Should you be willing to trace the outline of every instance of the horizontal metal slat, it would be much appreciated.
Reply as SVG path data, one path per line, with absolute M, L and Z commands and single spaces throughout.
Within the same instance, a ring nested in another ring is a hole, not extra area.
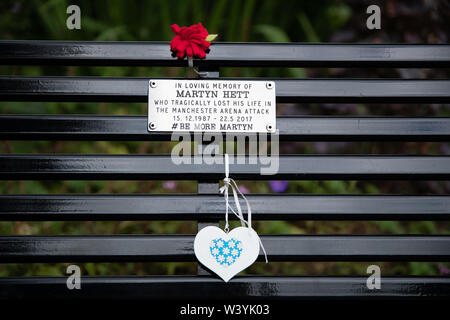
M 286 116 L 277 118 L 277 126 L 280 140 L 312 141 L 316 140 L 325 141 L 340 141 L 344 140 L 361 141 L 381 140 L 388 141 L 450 141 L 450 118 L 401 118 L 379 117 L 311 117 Z M 12 140 L 35 140 L 39 139 L 52 140 L 138 140 L 171 141 L 171 132 L 147 132 L 147 116 L 119 116 L 53 115 L 0 115 L 0 138 Z
M 234 79 L 221 78 L 221 80 L 268 80 L 275 81 L 276 87 L 277 102 L 346 102 L 350 103 L 369 102 L 397 102 L 408 103 L 431 102 L 450 102 L 450 80 L 424 80 L 402 79 L 276 79 L 262 78 L 252 79 L 248 78 Z M 0 101 L 111 101 L 148 102 L 148 78 L 119 78 L 97 77 L 38 77 L 0 76 Z
M 216 220 L 223 219 L 224 200 L 222 196 L 217 195 L 122 195 L 118 194 L 108 195 L 85 195 L 61 194 L 59 195 L 0 195 L 0 221 L 48 220 L 52 221 L 95 220 Z M 412 220 L 450 220 L 450 196 L 441 196 L 355 195 L 246 195 L 252 206 L 253 220 Z M 229 219 L 236 219 L 233 214 Z
M 95 236 L 0 236 L 0 262 L 14 263 L 19 262 L 81 262 L 104 261 L 108 262 L 123 261 L 196 261 L 193 249 L 194 235 L 125 235 Z M 278 235 L 262 235 L 261 239 L 264 245 L 269 261 L 450 261 L 450 236 L 424 235 L 394 235 L 390 236 L 378 235 Z M 261 252 L 258 260 L 264 260 L 264 256 Z
M 257 66 L 263 67 L 278 66 L 315 67 L 448 67 L 450 63 L 450 45 L 384 44 L 316 44 L 294 43 L 212 43 L 207 59 L 199 60 L 194 60 L 194 64 L 207 67 L 216 66 L 236 66 L 240 67 Z M 0 64 L 83 65 L 132 65 L 155 66 L 187 66 L 187 62 L 171 57 L 169 42 L 89 42 L 14 40 L 2 40 L 0 44 Z
M 205 155 L 203 159 L 192 156 L 185 159 L 188 163 L 175 164 L 170 156 L 164 155 L 106 155 L 96 154 L 90 155 L 2 154 L 0 158 L 0 179 L 6 180 L 35 179 L 114 179 L 137 180 L 148 179 L 207 180 L 222 179 L 224 175 L 224 165 L 215 161 L 223 162 L 221 158 L 215 160 Z M 284 155 L 279 157 L 279 161 L 274 158 L 266 164 L 262 164 L 257 157 L 235 156 L 230 158 L 230 168 L 231 176 L 236 179 L 252 179 L 256 180 L 279 179 L 303 180 L 308 179 L 424 179 L 446 180 L 450 178 L 450 156 L 394 156 L 386 155 L 382 156 L 368 155 L 337 156 L 325 155 Z M 276 168 L 278 163 L 279 170 L 275 175 L 261 174 L 263 169 Z
M 63 300 L 90 299 L 125 300 L 155 299 L 168 301 L 172 300 L 201 299 L 210 300 L 227 299 L 274 299 L 331 298 L 347 299 L 358 298 L 439 298 L 448 297 L 450 293 L 450 277 L 397 277 L 383 276 L 381 289 L 377 290 L 368 290 L 367 285 L 367 277 L 281 276 L 238 276 L 226 283 L 219 279 L 207 276 L 127 276 L 107 277 L 81 276 L 82 290 L 67 290 L 67 277 L 0 277 L 0 300 L 11 299 L 42 299 Z

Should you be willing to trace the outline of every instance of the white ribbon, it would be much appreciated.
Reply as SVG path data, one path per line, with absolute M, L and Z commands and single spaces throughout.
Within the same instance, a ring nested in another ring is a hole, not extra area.
M 229 159 L 228 154 L 224 153 L 225 163 L 225 172 L 224 185 L 219 189 L 220 193 L 224 194 L 224 198 L 226 203 L 225 218 L 225 226 L 224 230 L 227 234 L 229 230 L 228 214 L 230 209 L 235 216 L 239 219 L 243 227 L 247 226 L 250 229 L 252 229 L 251 224 L 251 208 L 249 203 L 246 197 L 242 194 L 233 178 L 229 178 Z M 248 214 L 248 221 L 245 221 L 239 200 L 238 193 L 239 193 L 246 203 Z M 229 196 L 228 192 L 230 186 L 233 193 L 234 201 L 236 206 L 237 212 L 229 205 Z M 265 256 L 266 263 L 268 263 L 267 255 L 264 247 L 261 240 L 258 235 L 258 239 Z

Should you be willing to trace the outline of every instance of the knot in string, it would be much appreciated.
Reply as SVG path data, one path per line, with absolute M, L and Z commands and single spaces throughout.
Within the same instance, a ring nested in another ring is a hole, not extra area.
M 224 194 L 225 204 L 226 202 L 225 217 L 225 226 L 224 230 L 227 234 L 229 231 L 229 225 L 228 218 L 229 210 L 239 219 L 243 227 L 247 226 L 250 229 L 252 229 L 251 224 L 251 208 L 249 203 L 246 197 L 242 193 L 239 189 L 234 179 L 229 178 L 229 159 L 228 154 L 224 154 L 225 162 L 225 177 L 223 180 L 224 184 L 219 190 L 221 194 Z M 247 208 L 247 213 L 248 218 L 247 222 L 244 218 L 238 195 L 239 194 L 243 198 L 246 204 Z M 230 206 L 229 201 L 229 191 L 227 190 L 231 187 L 236 208 L 236 211 Z M 266 252 L 261 240 L 258 235 L 258 240 L 263 251 L 265 256 L 266 264 L 268 261 Z

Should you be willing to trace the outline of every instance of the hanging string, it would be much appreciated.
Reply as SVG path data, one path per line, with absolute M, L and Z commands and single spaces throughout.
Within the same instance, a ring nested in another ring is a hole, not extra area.
M 250 229 L 252 229 L 251 224 L 251 208 L 249 203 L 246 197 L 242 194 L 233 178 L 229 178 L 229 159 L 228 154 L 224 154 L 225 162 L 225 172 L 224 185 L 219 189 L 220 193 L 224 194 L 225 204 L 226 202 L 225 217 L 225 226 L 224 230 L 227 234 L 229 231 L 229 226 L 228 217 L 229 209 L 239 219 L 243 227 L 247 226 Z M 244 199 L 247 207 L 248 214 L 247 214 L 249 220 L 245 221 L 242 211 L 239 199 L 238 194 Z M 232 191 L 235 204 L 237 212 L 229 205 L 229 195 L 228 191 L 230 187 Z M 258 235 L 258 240 L 263 251 L 265 256 L 266 263 L 268 263 L 267 255 L 264 247 L 261 240 Z
M 244 218 L 242 212 L 240 204 L 238 197 L 236 193 L 236 189 L 242 194 L 233 179 L 229 178 L 229 159 L 228 154 L 224 154 L 225 162 L 225 172 L 224 185 L 219 189 L 220 193 L 224 194 L 226 204 L 225 221 L 225 231 L 227 234 L 229 230 L 228 215 L 230 209 L 238 218 L 241 222 L 242 226 L 248 225 Z M 236 213 L 230 205 L 228 199 L 229 199 L 228 192 L 230 186 L 232 189 L 234 199 L 237 209 L 238 213 Z M 247 203 L 247 207 L 249 211 L 249 216 L 251 217 L 251 211 L 248 201 Z M 250 228 L 251 226 L 251 218 L 250 219 Z M 245 197 L 242 195 L 245 200 L 247 201 Z

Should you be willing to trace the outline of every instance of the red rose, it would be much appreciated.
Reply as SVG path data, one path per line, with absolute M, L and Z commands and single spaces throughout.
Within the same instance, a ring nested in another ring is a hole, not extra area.
M 176 35 L 170 43 L 171 49 L 178 58 L 183 59 L 185 56 L 201 58 L 202 59 L 206 57 L 206 51 L 210 48 L 210 43 L 205 40 L 208 35 L 208 31 L 203 27 L 201 23 L 196 24 L 189 27 L 184 27 L 180 28 L 177 24 L 172 25 L 171 28 Z

